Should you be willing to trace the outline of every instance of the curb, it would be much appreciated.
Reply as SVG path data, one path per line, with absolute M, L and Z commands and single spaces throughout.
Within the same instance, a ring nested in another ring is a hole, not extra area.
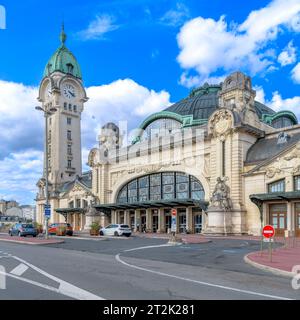
M 57 244 L 64 243 L 64 241 L 63 240 L 50 243 L 45 243 L 31 242 L 19 240 L 7 239 L 0 238 L 0 241 L 8 242 L 13 243 L 23 244 L 32 245 L 40 245 Z
M 248 254 L 244 256 L 244 261 L 249 264 L 255 267 L 264 271 L 267 271 L 276 275 L 292 278 L 297 274 L 295 273 L 283 270 L 276 268 L 271 267 L 266 265 L 260 264 L 251 260 L 248 256 L 253 253 L 248 253 Z

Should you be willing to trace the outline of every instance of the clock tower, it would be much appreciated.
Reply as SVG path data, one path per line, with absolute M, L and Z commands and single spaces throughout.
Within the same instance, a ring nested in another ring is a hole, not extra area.
M 48 137 L 47 141 L 48 149 L 48 157 L 44 157 L 44 178 L 45 176 L 45 162 L 48 158 L 49 185 L 51 192 L 55 192 L 63 183 L 74 180 L 76 176 L 82 174 L 81 145 L 81 114 L 84 109 L 84 104 L 88 99 L 83 85 L 80 67 L 74 55 L 67 48 L 65 44 L 67 37 L 62 26 L 60 37 L 61 45 L 52 56 L 45 67 L 44 76 L 40 85 L 38 101 L 42 104 L 42 108 L 47 110 L 56 109 L 48 117 Z

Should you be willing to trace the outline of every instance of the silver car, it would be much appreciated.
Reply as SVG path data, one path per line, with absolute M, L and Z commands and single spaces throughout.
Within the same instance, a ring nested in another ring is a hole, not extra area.
M 109 236 L 121 236 L 123 235 L 128 237 L 130 236 L 132 232 L 129 226 L 125 224 L 112 224 L 100 229 L 100 235 Z

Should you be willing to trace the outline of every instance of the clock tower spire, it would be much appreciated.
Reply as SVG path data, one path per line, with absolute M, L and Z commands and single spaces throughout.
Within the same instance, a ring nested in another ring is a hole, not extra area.
M 55 192 L 66 182 L 74 180 L 77 175 L 82 175 L 81 144 L 81 114 L 84 109 L 84 104 L 88 99 L 83 84 L 80 66 L 77 60 L 70 50 L 65 45 L 67 38 L 63 23 L 60 35 L 60 45 L 46 65 L 43 78 L 40 85 L 39 94 L 38 99 L 44 109 L 49 109 L 53 108 L 57 110 L 48 117 L 48 157 L 45 156 L 44 163 L 48 158 L 49 176 L 48 175 L 50 189 Z M 45 168 L 43 177 L 45 177 Z

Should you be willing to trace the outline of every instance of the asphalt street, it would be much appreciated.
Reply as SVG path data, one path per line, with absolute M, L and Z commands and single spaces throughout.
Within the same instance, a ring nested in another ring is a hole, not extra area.
M 63 244 L 40 246 L 33 246 L 0 242 L 0 299 L 33 299 L 37 300 L 52 299 L 132 299 L 136 300 L 145 299 L 151 300 L 168 299 L 300 299 L 300 290 L 294 290 L 291 286 L 291 279 L 274 275 L 255 268 L 245 263 L 243 259 L 245 254 L 259 249 L 259 243 L 255 241 L 233 240 L 219 240 L 215 239 L 209 243 L 166 246 L 166 240 L 131 237 L 95 241 L 66 238 Z

